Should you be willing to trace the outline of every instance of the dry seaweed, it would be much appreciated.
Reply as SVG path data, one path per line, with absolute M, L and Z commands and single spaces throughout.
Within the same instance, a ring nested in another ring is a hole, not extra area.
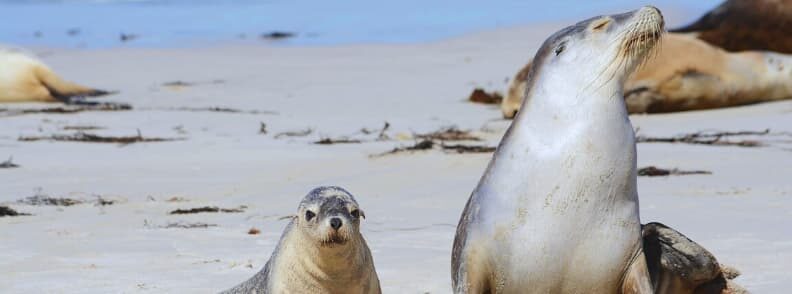
M 37 206 L 62 206 L 66 207 L 81 204 L 85 202 L 83 200 L 68 198 L 61 198 L 51 197 L 46 195 L 39 192 L 35 195 L 17 201 L 17 203 L 30 205 Z
M 647 176 L 652 177 L 659 176 L 682 175 L 705 174 L 712 174 L 710 171 L 698 170 L 685 171 L 674 168 L 675 169 L 666 169 L 658 168 L 654 166 L 647 166 L 649 167 L 640 168 L 638 171 L 638 176 Z
M 143 137 L 139 130 L 137 136 L 104 136 L 92 134 L 84 132 L 79 132 L 70 135 L 58 134 L 47 136 L 27 136 L 29 137 L 22 136 L 17 139 L 24 142 L 48 140 L 53 141 L 79 142 L 92 143 L 115 143 L 124 145 L 143 142 L 162 142 L 182 140 L 185 139 L 179 138 Z
M 258 229 L 254 227 L 253 226 L 250 230 L 249 228 L 248 234 L 251 235 L 257 235 L 261 233 L 262 232 Z
M 446 127 L 434 132 L 423 134 L 416 134 L 415 137 L 419 139 L 428 140 L 451 141 L 480 141 L 481 139 L 477 137 L 470 134 L 470 131 L 465 131 L 457 129 L 457 128 L 453 126 L 451 127 Z
M 323 138 L 320 140 L 313 143 L 316 144 L 322 145 L 343 144 L 358 144 L 362 142 L 360 140 L 344 138 L 335 139 L 329 138 Z
M 636 141 L 639 143 L 677 143 L 692 144 L 709 145 L 728 146 L 751 147 L 755 147 L 764 146 L 761 142 L 753 140 L 743 140 L 735 141 L 725 140 L 725 138 L 732 136 L 742 136 L 755 135 L 760 136 L 769 134 L 770 130 L 767 129 L 763 131 L 750 131 L 728 132 L 700 132 L 681 135 L 673 137 L 659 137 L 637 136 Z
M 415 143 L 414 145 L 405 147 L 396 147 L 390 151 L 379 154 L 373 155 L 370 157 L 378 157 L 388 155 L 401 153 L 406 152 L 418 151 L 423 150 L 428 150 L 434 148 L 435 142 L 428 140 L 423 140 Z
M 225 83 L 225 80 L 220 79 L 216 79 L 216 80 L 207 81 L 203 82 L 187 82 L 179 80 L 167 82 L 163 83 L 162 86 L 169 87 L 186 87 L 198 85 L 211 84 L 221 84 Z
M 310 135 L 313 131 L 313 129 L 308 128 L 308 129 L 297 131 L 292 131 L 282 132 L 275 135 L 274 138 L 277 139 L 284 137 L 302 137 Z
M 16 216 L 28 216 L 31 214 L 25 213 L 21 213 L 9 207 L 5 206 L 0 206 L 0 217 L 4 217 L 9 216 L 11 217 Z
M 123 103 L 98 103 L 94 105 L 66 105 L 57 107 L 41 108 L 12 109 L 4 108 L 0 109 L 0 117 L 6 116 L 5 117 L 22 115 L 27 114 L 70 114 L 82 112 L 99 111 L 128 111 L 133 109 L 131 105 Z
M 475 103 L 490 104 L 499 104 L 502 102 L 503 98 L 502 94 L 498 92 L 489 93 L 484 90 L 480 88 L 475 88 L 468 98 L 468 100 Z
M 76 125 L 78 126 L 65 126 L 62 128 L 63 130 L 82 131 L 96 130 L 100 130 L 104 129 L 104 127 L 94 126 L 82 126 Z
M 242 213 L 248 207 L 244 206 L 240 206 L 239 208 L 222 208 L 205 206 L 203 207 L 194 208 L 188 209 L 178 209 L 170 212 L 171 215 L 178 214 L 186 214 L 207 213 Z
M 483 145 L 441 145 L 442 149 L 445 151 L 450 151 L 458 153 L 490 153 L 495 151 L 496 147 L 487 146 Z
M 214 106 L 210 107 L 181 107 L 159 108 L 151 108 L 151 110 L 172 111 L 198 112 L 215 112 L 224 113 L 247 114 L 276 114 L 278 113 L 273 111 L 253 110 L 244 110 L 226 107 Z
M 195 223 L 177 222 L 173 222 L 159 227 L 162 228 L 179 228 L 184 229 L 203 228 L 216 227 L 219 226 L 215 224 L 199 223 Z
M 0 168 L 16 168 L 21 167 L 17 164 L 13 163 L 13 157 L 9 157 L 9 159 L 5 161 L 0 163 Z

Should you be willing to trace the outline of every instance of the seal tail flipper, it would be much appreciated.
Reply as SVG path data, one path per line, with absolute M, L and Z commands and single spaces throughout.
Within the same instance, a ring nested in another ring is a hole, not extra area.
M 73 102 L 73 98 L 95 97 L 107 95 L 116 93 L 109 91 L 95 89 L 83 86 L 64 80 L 58 76 L 51 70 L 45 66 L 39 66 L 35 68 L 35 75 L 44 85 L 50 92 L 53 97 L 58 100 L 67 103 Z

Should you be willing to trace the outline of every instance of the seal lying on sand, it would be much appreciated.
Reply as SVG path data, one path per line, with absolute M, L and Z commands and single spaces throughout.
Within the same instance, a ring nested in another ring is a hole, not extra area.
M 0 48 L 0 103 L 7 102 L 59 102 L 71 103 L 73 98 L 100 96 L 110 94 L 110 92 L 89 88 L 66 81 L 57 76 L 53 71 L 40 61 L 28 55 L 13 49 Z
M 735 106 L 792 98 L 792 55 L 758 51 L 730 53 L 690 36 L 670 33 L 664 35 L 660 48 L 655 56 L 647 60 L 627 81 L 624 90 L 629 113 L 655 113 L 707 109 Z M 525 76 L 532 66 L 529 62 L 512 81 L 507 94 L 501 105 L 504 117 L 512 118 L 519 109 L 527 83 Z
M 549 37 L 540 48 L 528 75 L 525 104 L 499 145 L 487 169 L 470 198 L 460 219 L 452 253 L 452 280 L 455 293 L 653 293 L 643 249 L 636 183 L 636 161 L 635 138 L 622 95 L 623 84 L 628 76 L 651 52 L 662 34 L 664 22 L 659 10 L 653 7 L 645 7 L 632 12 L 609 16 L 596 17 L 566 28 Z
M 243 283 L 222 293 L 305 293 L 381 293 L 379 282 L 369 248 L 359 230 L 360 218 L 366 218 L 356 201 L 350 193 L 340 187 L 320 187 L 311 191 L 300 203 L 297 214 L 287 226 L 277 247 L 263 269 L 250 279 Z
M 690 25 L 676 29 L 670 30 L 671 32 L 688 33 L 713 45 L 731 51 L 764 50 L 792 54 L 792 0 L 727 0 L 719 6 L 706 14 Z

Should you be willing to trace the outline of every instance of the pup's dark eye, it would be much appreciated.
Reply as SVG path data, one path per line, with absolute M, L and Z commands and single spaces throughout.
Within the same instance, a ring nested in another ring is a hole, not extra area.
M 356 209 L 352 211 L 351 214 L 353 217 L 358 218 L 360 217 L 360 211 L 357 209 Z
M 311 219 L 315 217 L 315 213 L 309 210 L 307 212 L 306 210 L 305 217 L 306 221 L 310 221 Z
M 560 45 L 556 48 L 554 52 L 556 56 L 557 56 L 565 50 L 565 44 L 562 44 Z

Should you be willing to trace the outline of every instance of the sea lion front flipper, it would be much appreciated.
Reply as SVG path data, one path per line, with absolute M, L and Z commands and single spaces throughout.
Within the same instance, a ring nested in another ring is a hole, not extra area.
M 650 294 L 654 293 L 647 265 L 647 260 L 643 251 L 639 251 L 630 264 L 624 274 L 621 287 L 621 294 Z
M 700 245 L 691 240 L 679 232 L 660 223 L 647 223 L 643 228 L 644 248 L 653 285 L 656 293 L 695 294 L 743 293 L 743 289 L 730 281 L 740 274 L 736 270 L 730 269 L 724 272 L 721 266 L 713 255 Z

